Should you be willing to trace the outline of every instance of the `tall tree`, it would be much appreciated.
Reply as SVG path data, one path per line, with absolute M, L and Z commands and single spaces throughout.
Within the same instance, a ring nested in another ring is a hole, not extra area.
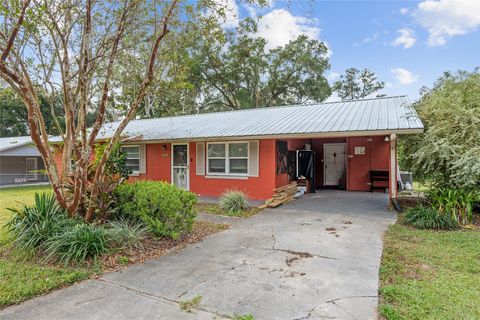
M 62 1 L 48 0 L 1 1 L 0 8 L 2 29 L 0 33 L 0 75 L 21 98 L 27 109 L 30 134 L 44 161 L 46 170 L 58 203 L 72 215 L 84 212 L 86 221 L 92 219 L 95 208 L 92 200 L 88 202 L 88 197 L 96 197 L 100 191 L 98 186 L 105 178 L 104 172 L 105 164 L 128 122 L 136 115 L 154 78 L 157 68 L 161 63 L 159 52 L 164 40 L 169 32 L 180 33 L 186 22 L 196 10 L 184 2 L 173 0 L 166 2 L 145 2 L 137 0 L 112 1 L 72 0 Z M 136 82 L 136 89 L 112 138 L 107 142 L 92 181 L 87 180 L 87 170 L 96 138 L 105 120 L 108 108 L 112 106 L 111 99 L 114 79 L 118 78 L 117 69 L 121 52 L 131 51 L 139 47 L 147 54 L 137 54 L 138 59 L 143 59 L 144 72 L 141 78 L 131 80 Z M 52 99 L 61 98 L 65 119 L 65 123 L 60 134 L 62 141 L 62 167 L 57 169 L 54 152 L 50 145 L 45 119 L 41 111 L 40 94 L 41 90 L 48 90 Z M 96 118 L 91 130 L 87 130 L 87 115 L 90 110 L 95 110 Z M 66 187 L 72 178 L 72 192 Z M 75 159 L 75 166 L 70 166 L 71 159 Z
M 155 81 L 156 85 L 150 89 L 145 100 L 145 108 L 139 115 L 143 117 L 156 117 L 174 114 L 183 114 L 225 110 L 232 110 L 297 103 L 323 101 L 332 93 L 324 74 L 329 67 L 326 47 L 322 42 L 302 36 L 281 47 L 270 50 L 266 50 L 266 39 L 253 36 L 257 30 L 257 23 L 251 19 L 244 19 L 235 30 L 225 31 L 218 22 L 214 20 L 192 26 L 180 37 L 168 39 L 176 49 L 174 55 L 168 53 L 171 75 Z M 117 101 L 129 100 L 128 94 L 118 96 Z M 127 81 L 124 94 L 134 90 Z
M 435 185 L 441 187 L 452 187 L 480 188 L 480 74 L 477 69 L 473 72 L 461 71 L 457 73 L 446 72 L 434 85 L 433 89 L 423 88 L 421 98 L 414 105 L 425 126 L 425 132 L 420 135 L 402 137 L 399 147 L 400 157 L 400 166 L 405 170 L 412 170 L 417 178 L 427 178 Z
M 16 93 L 10 88 L 3 89 L 0 89 L 0 137 L 24 136 L 29 134 L 28 117 L 28 113 L 24 103 Z M 60 135 L 61 129 L 64 125 L 65 121 L 61 98 L 57 97 L 55 100 L 45 97 L 45 93 L 39 94 L 40 109 L 45 122 L 46 130 L 49 135 L 56 136 Z M 95 119 L 95 114 L 89 112 L 86 118 L 87 126 L 91 126 Z
M 339 80 L 335 82 L 333 86 L 333 90 L 337 92 L 339 97 L 343 100 L 350 100 L 364 98 L 384 88 L 385 84 L 383 81 L 378 81 L 375 73 L 367 69 L 359 70 L 355 68 L 348 68 L 343 75 L 341 75 Z
M 197 86 L 203 87 L 201 109 L 212 110 L 238 109 L 296 103 L 302 103 L 308 101 L 317 102 L 325 100 L 331 93 L 330 88 L 324 74 L 330 67 L 327 54 L 327 49 L 324 43 L 307 37 L 303 35 L 283 46 L 267 50 L 265 39 L 252 36 L 258 28 L 254 20 L 246 19 L 240 23 L 238 28 L 234 31 L 225 33 L 222 37 L 203 42 L 194 49 L 191 63 L 193 71 L 192 78 Z

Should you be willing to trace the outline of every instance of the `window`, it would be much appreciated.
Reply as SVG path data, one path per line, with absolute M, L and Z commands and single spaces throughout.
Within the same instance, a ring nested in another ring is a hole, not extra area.
M 207 143 L 207 165 L 209 174 L 232 175 L 246 175 L 248 172 L 248 142 L 234 142 L 230 143 Z
M 126 155 L 126 168 L 131 169 L 133 174 L 138 174 L 140 170 L 140 153 L 139 146 L 124 146 L 123 145 L 122 150 Z

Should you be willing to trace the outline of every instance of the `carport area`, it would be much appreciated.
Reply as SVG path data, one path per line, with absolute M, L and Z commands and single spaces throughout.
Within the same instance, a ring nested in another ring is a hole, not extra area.
M 27 302 L 21 305 L 8 308 L 0 313 L 1 319 L 131 319 L 169 318 L 174 319 L 208 319 L 239 315 L 251 314 L 257 319 L 376 319 L 378 284 L 378 274 L 383 245 L 382 240 L 385 229 L 396 220 L 396 212 L 387 210 L 388 195 L 381 193 L 373 193 L 326 190 L 311 194 L 275 209 L 267 209 L 250 218 L 238 219 L 229 230 L 211 236 L 203 241 L 177 252 L 133 266 L 124 271 L 108 274 Z M 201 302 L 192 314 L 181 311 L 178 302 L 191 299 L 196 296 L 201 296 Z

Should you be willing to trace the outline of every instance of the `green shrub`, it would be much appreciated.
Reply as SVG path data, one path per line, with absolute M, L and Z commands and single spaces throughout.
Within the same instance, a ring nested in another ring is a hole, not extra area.
M 130 221 L 125 219 L 118 219 L 110 222 L 106 224 L 106 230 L 108 234 L 108 237 L 114 247 L 119 248 L 126 248 L 124 247 L 133 248 L 138 247 L 141 243 L 142 240 L 146 238 L 148 232 L 148 228 L 141 222 Z
M 249 208 L 245 194 L 243 192 L 234 190 L 229 190 L 222 194 L 219 201 L 219 205 L 225 212 L 230 213 L 245 211 Z
M 53 194 L 47 193 L 35 193 L 35 205 L 31 206 L 23 206 L 19 209 L 7 209 L 14 213 L 13 217 L 7 224 L 7 230 L 15 236 L 14 243 L 16 246 L 24 250 L 31 250 L 39 248 L 43 245 L 45 241 L 52 237 L 63 230 L 70 227 L 74 224 L 74 220 L 70 219 L 66 214 L 64 209 L 59 206 Z
M 78 262 L 83 261 L 89 258 L 93 258 L 109 251 L 108 238 L 108 234 L 104 228 L 97 225 L 80 222 L 72 227 L 46 240 L 45 247 L 46 259 L 56 258 L 58 260 L 67 264 L 71 262 Z
M 155 235 L 163 237 L 169 237 L 176 239 L 186 232 L 191 231 L 196 214 L 194 208 L 198 198 L 192 193 L 178 188 L 166 182 L 139 181 L 132 184 L 125 184 L 121 185 L 116 189 L 117 203 L 120 215 L 128 218 L 132 217 L 143 222 Z
M 458 222 L 447 214 L 441 213 L 434 208 L 428 207 L 424 207 L 420 206 L 407 210 L 404 216 L 406 223 L 420 229 L 433 229 L 452 230 L 458 228 Z
M 473 208 L 475 203 L 480 200 L 480 192 L 477 190 L 451 189 L 445 188 L 439 188 L 437 189 L 433 189 L 429 191 L 428 196 L 430 202 L 433 208 L 434 208 L 440 212 L 448 215 L 453 219 L 462 224 L 467 224 L 472 222 L 473 216 Z

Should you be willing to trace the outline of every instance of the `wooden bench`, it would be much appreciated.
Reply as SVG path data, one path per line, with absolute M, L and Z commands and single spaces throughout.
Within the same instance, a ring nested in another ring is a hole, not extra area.
M 372 192 L 376 189 L 381 189 L 385 191 L 388 187 L 389 176 L 389 172 L 387 171 L 370 171 L 370 191 Z M 380 183 L 386 182 L 386 185 L 377 185 L 378 182 L 382 182 Z

